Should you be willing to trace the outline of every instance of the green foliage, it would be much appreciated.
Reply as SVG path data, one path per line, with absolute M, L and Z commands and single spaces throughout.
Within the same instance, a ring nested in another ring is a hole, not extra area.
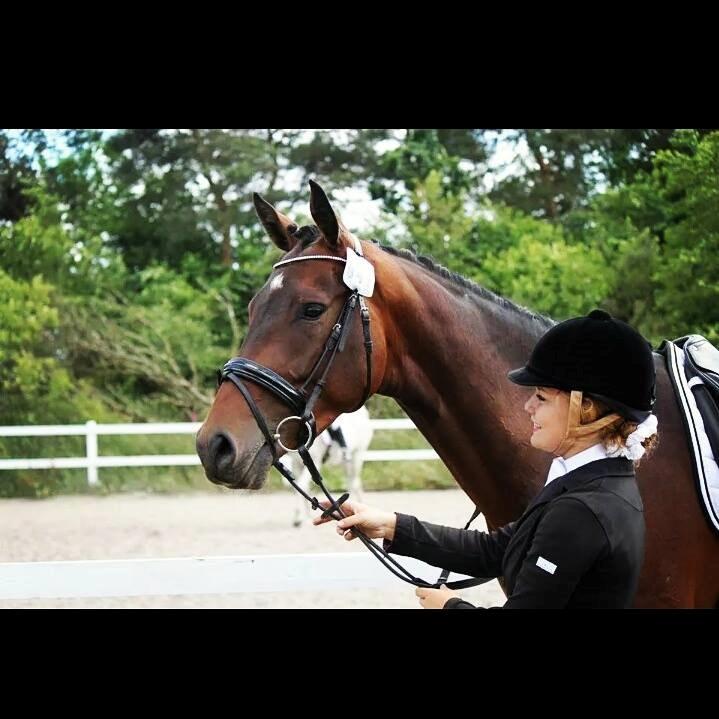
M 483 148 L 478 136 L 470 130 L 454 130 L 417 129 L 408 130 L 398 146 L 384 153 L 379 157 L 374 175 L 369 182 L 369 189 L 373 198 L 382 199 L 385 207 L 390 213 L 398 213 L 408 209 L 408 196 L 413 193 L 432 176 L 431 184 L 439 183 L 443 194 L 457 196 L 471 187 L 476 179 L 475 165 L 485 157 Z M 409 203 L 417 208 L 415 196 Z
M 424 182 L 418 183 L 411 196 L 412 208 L 401 213 L 407 228 L 406 242 L 414 251 L 430 255 L 453 270 L 518 303 L 559 319 L 587 312 L 607 297 L 610 285 L 610 270 L 598 249 L 568 243 L 561 226 L 531 217 L 510 208 L 486 204 L 473 214 L 466 193 L 452 195 L 443 193 L 439 172 L 431 171 Z
M 695 131 L 679 132 L 672 149 L 659 153 L 652 181 L 670 206 L 671 217 L 661 249 L 661 259 L 653 275 L 656 286 L 656 316 L 652 324 L 655 333 L 661 330 L 674 334 L 682 334 L 688 331 L 701 332 L 714 342 L 719 341 L 719 131 L 702 137 Z
M 238 348 L 246 330 L 248 301 L 262 284 L 280 251 L 267 239 L 253 211 L 251 193 L 257 190 L 297 221 L 308 222 L 306 179 L 311 176 L 336 193 L 337 208 L 358 188 L 383 201 L 384 214 L 376 229 L 358 234 L 404 245 L 529 308 L 562 319 L 600 306 L 636 326 L 653 342 L 695 331 L 719 342 L 719 132 L 708 130 L 476 130 L 133 130 L 112 131 L 0 131 L 0 424 L 26 424 L 201 419 L 213 395 L 215 369 Z M 87 490 L 82 470 L 2 472 L 0 494 L 34 496 Z M 441 463 L 374 463 L 365 468 L 368 488 L 453 485 Z M 145 487 L 165 489 L 202 486 L 201 470 L 179 468 L 160 473 L 150 469 L 102 470 L 103 491 Z M 0 439 L 0 456 L 59 456 L 85 453 L 82 438 Z M 102 438 L 102 452 L 192 452 L 191 438 Z M 369 401 L 372 417 L 399 416 L 395 401 L 376 396 Z M 387 433 L 388 446 L 425 445 L 416 433 Z M 508 159 L 503 167 L 492 161 L 498 148 Z M 499 173 L 485 184 L 483 174 L 490 165 Z
M 495 182 L 490 193 L 490 199 L 512 206 L 536 217 L 564 222 L 571 221 L 573 214 L 589 205 L 593 200 L 609 188 L 630 185 L 643 174 L 651 172 L 655 158 L 670 146 L 675 131 L 670 129 L 521 129 L 501 132 L 502 141 L 513 150 L 503 154 L 508 158 L 497 168 L 501 178 Z M 496 148 L 498 138 L 485 134 L 484 141 L 489 149 Z M 696 130 L 700 137 L 710 130 Z
M 71 350 L 70 359 L 76 375 L 93 381 L 115 408 L 139 419 L 150 419 L 152 410 L 159 417 L 177 416 L 190 420 L 203 415 L 211 403 L 214 370 L 226 360 L 239 340 L 240 329 L 234 317 L 232 297 L 215 288 L 198 289 L 185 277 L 162 265 L 155 265 L 136 274 L 132 281 L 134 291 L 131 302 L 127 295 L 107 296 L 88 305 L 83 299 L 65 304 L 67 341 Z M 132 399 L 136 397 L 142 398 L 138 406 Z
M 632 183 L 613 188 L 597 198 L 584 213 L 578 213 L 568 225 L 568 232 L 578 245 L 599 248 L 612 270 L 607 309 L 634 325 L 656 344 L 665 337 L 672 338 L 689 333 L 700 333 L 715 341 L 719 340 L 719 312 L 717 300 L 719 289 L 719 228 L 719 132 L 678 131 L 671 139 L 670 148 L 657 151 L 651 173 L 638 172 Z
M 438 261 L 451 266 L 456 255 L 460 254 L 467 241 L 472 229 L 473 219 L 465 210 L 466 193 L 452 194 L 446 192 L 441 173 L 436 170 L 431 170 L 425 180 L 416 184 L 411 194 L 411 207 L 407 210 L 400 210 L 400 215 L 407 229 L 407 245 L 414 251 L 432 256 Z
M 610 287 L 609 270 L 600 252 L 595 249 L 569 244 L 560 236 L 547 243 L 528 235 L 523 235 L 517 244 L 499 254 L 487 257 L 482 269 L 488 280 L 487 285 L 493 286 L 504 295 L 521 304 L 558 319 L 562 319 L 586 313 L 594 307 L 604 304 Z
M 51 354 L 52 336 L 58 324 L 57 310 L 49 305 L 49 298 L 52 288 L 38 276 L 29 281 L 15 280 L 0 268 L 0 305 L 4 309 L 0 315 L 0 388 L 3 398 L 0 416 L 11 418 L 13 401 L 19 403 L 29 398 L 46 395 L 50 401 L 66 392 L 70 384 L 70 377 Z

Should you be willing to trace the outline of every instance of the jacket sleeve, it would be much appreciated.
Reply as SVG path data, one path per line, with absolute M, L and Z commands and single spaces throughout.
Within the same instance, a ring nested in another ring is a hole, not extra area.
M 603 528 L 593 512 L 580 500 L 568 497 L 557 500 L 549 507 L 539 523 L 529 550 L 520 569 L 512 592 L 503 608 L 559 609 L 565 607 L 582 577 L 602 555 L 609 551 L 609 544 Z M 473 605 L 453 597 L 446 603 L 444 608 L 468 608 Z
M 393 540 L 384 542 L 385 550 L 395 554 L 417 558 L 433 566 L 475 577 L 495 578 L 501 575 L 502 560 L 507 546 L 514 532 L 515 522 L 511 523 L 490 533 L 453 528 L 421 521 L 410 515 L 397 513 L 397 522 Z

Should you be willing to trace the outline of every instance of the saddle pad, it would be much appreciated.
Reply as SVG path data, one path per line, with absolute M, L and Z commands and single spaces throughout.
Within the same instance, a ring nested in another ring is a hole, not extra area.
M 685 370 L 685 354 L 683 349 L 670 342 L 666 342 L 666 352 L 667 368 L 678 399 L 679 405 L 689 437 L 689 444 L 695 478 L 703 509 L 712 528 L 719 536 L 719 467 L 713 453 L 704 427 L 704 423 L 692 389 L 695 384 L 703 383 L 700 377 L 694 377 L 688 381 Z

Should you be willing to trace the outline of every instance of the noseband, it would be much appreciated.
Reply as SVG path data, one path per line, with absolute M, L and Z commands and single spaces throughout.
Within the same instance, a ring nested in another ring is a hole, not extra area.
M 308 451 L 317 436 L 313 409 L 325 386 L 327 376 L 338 352 L 343 352 L 351 328 L 355 308 L 359 308 L 364 338 L 366 374 L 365 389 L 361 400 L 351 412 L 355 411 L 364 405 L 371 393 L 372 371 L 372 345 L 369 310 L 359 290 L 351 289 L 320 355 L 307 378 L 299 390 L 273 370 L 247 358 L 235 357 L 229 360 L 218 373 L 218 388 L 225 381 L 231 381 L 244 398 L 272 453 L 273 465 L 304 498 L 316 509 L 322 509 L 319 500 L 307 493 L 298 485 L 292 472 L 279 461 L 276 443 L 289 452 L 298 452 L 315 483 L 321 488 L 331 506 L 322 511 L 322 516 L 338 520 L 346 516 L 340 507 L 349 497 L 348 492 L 335 500 L 328 490 Z M 446 583 L 449 571 L 444 570 L 438 581 L 433 584 L 415 577 L 382 548 L 355 527 L 352 531 L 390 572 L 402 580 L 416 586 L 436 588 L 444 584 L 451 588 L 462 588 L 489 581 L 488 579 L 472 579 Z M 294 412 L 279 422 L 273 433 L 242 380 L 249 380 L 270 392 Z M 285 446 L 280 439 L 280 428 L 289 421 L 297 421 L 304 425 L 307 435 L 304 441 L 298 436 L 298 446 L 292 449 Z M 330 255 L 305 255 L 274 263 L 273 269 L 301 261 L 319 260 L 347 263 L 346 259 Z M 327 361 L 319 378 L 309 394 L 308 388 L 327 356 Z M 362 256 L 361 245 L 356 241 L 356 255 Z M 477 510 L 470 521 L 478 515 Z

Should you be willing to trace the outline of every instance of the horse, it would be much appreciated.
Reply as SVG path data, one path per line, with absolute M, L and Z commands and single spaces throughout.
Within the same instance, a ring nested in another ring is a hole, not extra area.
M 370 328 L 370 352 L 360 322 L 355 322 L 324 381 L 323 390 L 313 406 L 316 431 L 321 432 L 341 414 L 356 408 L 375 392 L 395 399 L 436 451 L 458 484 L 484 515 L 490 531 L 518 518 L 543 485 L 552 458 L 529 445 L 530 423 L 523 408 L 527 390 L 511 384 L 506 377 L 508 371 L 525 364 L 534 344 L 555 321 L 522 307 L 436 264 L 429 258 L 356 238 L 344 225 L 320 185 L 310 181 L 310 212 L 315 225 L 300 227 L 255 193 L 254 207 L 269 237 L 286 254 L 248 305 L 250 325 L 238 354 L 281 375 L 292 387 L 299 388 L 310 376 L 339 312 L 351 292 L 342 280 L 348 257 L 358 248 L 374 269 L 374 293 L 364 299 Z M 693 479 L 688 442 L 663 358 L 656 354 L 657 400 L 654 409 L 660 428 L 659 446 L 637 467 L 637 479 L 645 508 L 646 532 L 645 559 L 633 606 L 660 608 L 716 607 L 719 599 L 719 541 L 703 515 Z M 221 383 L 195 443 L 208 480 L 232 488 L 260 488 L 272 463 L 269 432 L 263 433 L 253 412 L 259 410 L 273 432 L 288 414 L 288 402 L 256 381 L 246 381 L 245 389 L 256 405 L 254 411 L 232 382 Z M 295 442 L 305 441 L 299 422 L 295 428 Z
M 340 415 L 325 432 L 319 435 L 309 451 L 311 457 L 318 469 L 327 466 L 342 465 L 347 486 L 353 499 L 362 500 L 363 489 L 361 475 L 365 454 L 372 440 L 373 431 L 368 410 L 363 406 L 356 411 Z M 305 492 L 309 491 L 312 477 L 297 453 L 283 455 L 281 460 L 290 470 L 296 478 L 297 483 Z M 293 518 L 293 526 L 300 527 L 311 515 L 311 506 L 300 494 L 296 494 L 297 503 Z M 336 439 L 331 436 L 335 432 L 340 432 L 343 439 Z

